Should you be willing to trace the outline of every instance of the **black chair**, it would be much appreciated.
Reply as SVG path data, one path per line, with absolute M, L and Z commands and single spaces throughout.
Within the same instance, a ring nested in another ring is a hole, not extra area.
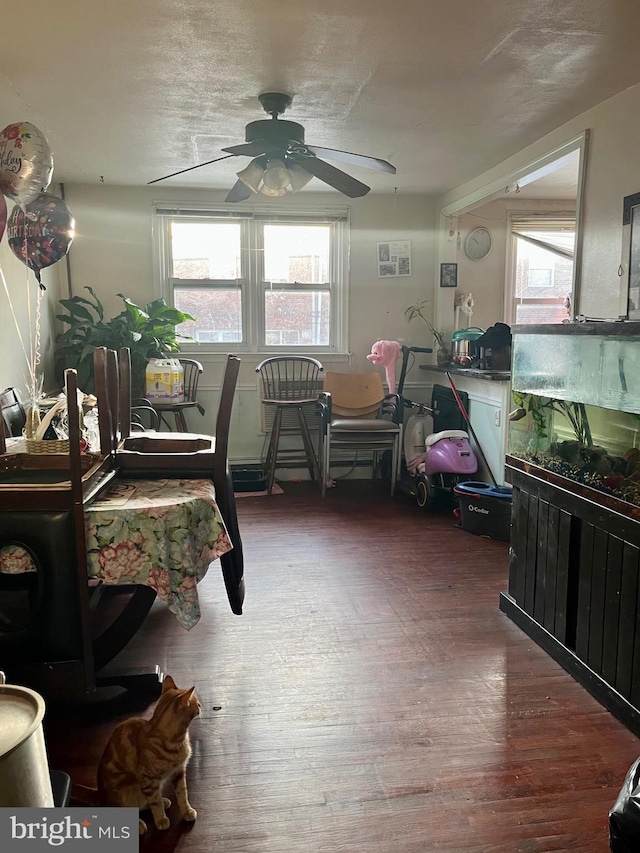
M 280 447 L 280 437 L 285 432 L 299 434 L 302 438 L 305 460 L 312 480 L 321 481 L 320 466 L 314 449 L 305 412 L 315 413 L 315 405 L 322 387 L 320 376 L 323 366 L 317 359 L 301 356 L 278 356 L 263 360 L 255 370 L 260 375 L 262 404 L 267 411 L 273 410 L 273 419 L 265 461 L 265 468 L 268 480 L 268 493 L 271 494 L 277 467 L 296 467 L 305 462 L 291 457 L 299 457 L 299 450 Z
M 0 424 L 4 432 L 5 437 L 18 437 L 22 435 L 26 422 L 26 414 L 20 397 L 16 389 L 9 387 L 4 390 L 0 395 L 0 409 L 2 416 L 2 424 Z

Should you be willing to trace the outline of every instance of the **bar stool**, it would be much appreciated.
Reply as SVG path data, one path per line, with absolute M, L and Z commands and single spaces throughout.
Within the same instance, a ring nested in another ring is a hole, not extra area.
M 322 385 L 319 375 L 323 368 L 322 364 L 314 358 L 299 356 L 277 357 L 265 359 L 256 369 L 260 376 L 262 387 L 262 402 L 265 407 L 274 409 L 273 420 L 265 462 L 265 467 L 268 478 L 268 494 L 272 492 L 277 467 L 295 467 L 300 464 L 300 460 L 284 462 L 278 458 L 288 454 L 300 453 L 297 449 L 278 448 L 282 432 L 299 433 L 302 438 L 306 464 L 309 470 L 311 479 L 320 482 L 321 475 L 317 457 L 313 445 L 304 410 L 317 402 Z M 297 427 L 286 422 L 283 428 L 283 418 L 286 411 L 295 412 L 297 419 Z

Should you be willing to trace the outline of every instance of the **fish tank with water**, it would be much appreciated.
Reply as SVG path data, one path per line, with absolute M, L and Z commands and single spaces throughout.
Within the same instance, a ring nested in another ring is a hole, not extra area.
M 606 322 L 513 327 L 511 384 L 514 409 L 510 416 L 508 439 L 508 464 L 598 500 L 598 495 L 621 511 L 636 516 L 640 503 L 640 322 Z

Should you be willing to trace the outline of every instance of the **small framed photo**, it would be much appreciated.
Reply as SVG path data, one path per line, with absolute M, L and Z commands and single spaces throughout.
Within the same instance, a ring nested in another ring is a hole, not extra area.
M 440 268 L 440 287 L 448 287 L 457 288 L 457 275 L 458 263 L 441 263 Z

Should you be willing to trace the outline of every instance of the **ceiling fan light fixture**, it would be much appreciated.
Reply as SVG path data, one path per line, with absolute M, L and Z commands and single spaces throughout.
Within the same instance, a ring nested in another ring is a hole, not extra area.
M 288 191 L 286 188 L 270 188 L 265 185 L 263 185 L 260 190 L 260 194 L 270 197 L 280 197 L 286 195 Z
M 294 193 L 302 189 L 314 176 L 303 168 L 303 167 L 296 163 L 292 163 L 288 168 L 290 179 L 290 190 Z
M 263 175 L 263 190 L 281 191 L 283 192 L 269 193 L 265 192 L 265 194 L 280 195 L 284 194 L 291 183 L 289 171 L 283 161 L 279 159 L 273 159 L 269 161 Z
M 265 171 L 257 160 L 253 160 L 247 167 L 236 174 L 239 180 L 241 181 L 255 193 L 259 192 L 261 182 Z

